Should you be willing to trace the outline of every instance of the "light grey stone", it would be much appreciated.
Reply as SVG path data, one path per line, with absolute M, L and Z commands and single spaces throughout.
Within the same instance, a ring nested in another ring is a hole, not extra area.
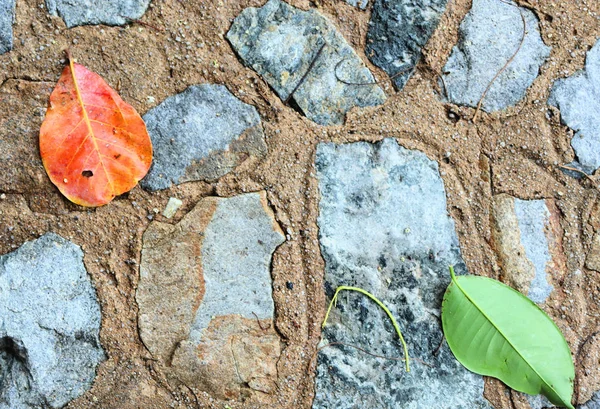
M 361 142 L 338 145 L 324 142 L 317 147 L 316 164 L 320 194 L 318 226 L 320 244 L 325 263 L 325 289 L 328 301 L 339 285 L 358 286 L 372 293 L 386 304 L 398 321 L 409 346 L 409 355 L 427 362 L 432 368 L 412 359 L 411 373 L 405 372 L 403 363 L 376 359 L 352 348 L 335 346 L 322 349 L 319 354 L 314 408 L 476 408 L 490 408 L 483 396 L 483 378 L 468 371 L 455 358 L 445 343 L 436 356 L 432 354 L 439 346 L 443 336 L 440 320 L 441 301 L 450 279 L 447 266 L 454 265 L 461 274 L 467 272 L 461 257 L 453 220 L 447 214 L 444 186 L 436 162 L 428 159 L 423 152 L 406 150 L 390 138 L 374 144 Z M 324 342 L 342 342 L 359 346 L 373 353 L 388 356 L 402 357 L 402 349 L 388 318 L 377 305 L 356 293 L 342 293 L 323 333 Z
M 359 8 L 363 10 L 368 6 L 368 0 L 345 0 L 346 2 L 347 3 L 355 7 Z
M 303 11 L 295 8 L 280 0 L 271 0 L 260 8 L 246 8 L 235 20 L 226 36 L 244 63 L 259 73 L 283 100 L 291 98 L 308 118 L 321 125 L 341 124 L 344 120 L 346 112 L 355 107 L 377 106 L 385 101 L 385 95 L 378 85 L 361 86 L 345 84 L 368 83 L 374 82 L 373 76 L 333 24 L 315 10 Z
M 83 253 L 79 247 L 55 234 L 49 233 L 36 240 L 23 244 L 18 250 L 0 257 L 0 409 L 60 408 L 89 389 L 94 379 L 97 365 L 106 358 L 98 339 L 101 320 L 100 309 L 94 288 L 83 264 Z
M 571 144 L 577 156 L 575 165 L 582 170 L 591 174 L 600 166 L 600 42 L 599 40 L 587 55 L 585 69 L 576 73 L 571 77 L 557 80 L 553 86 L 549 100 L 549 104 L 555 106 L 560 109 L 561 121 L 575 131 Z
M 95 25 L 99 24 L 114 25 L 122 25 L 142 17 L 148 7 L 150 0 L 46 0 L 46 6 L 50 14 L 61 17 L 68 28 L 83 25 Z
M 411 76 L 422 55 L 422 49 L 426 44 L 435 30 L 446 8 L 447 0 L 376 0 L 373 5 L 367 36 L 366 54 L 373 63 L 384 70 L 391 77 L 395 87 L 401 90 Z
M 442 85 L 450 101 L 457 104 L 476 107 L 486 89 L 497 74 L 509 60 L 521 43 L 523 32 L 522 12 L 526 22 L 526 35 L 521 47 L 513 60 L 491 85 L 483 101 L 481 108 L 488 112 L 501 110 L 518 103 L 524 96 L 527 89 L 539 74 L 539 69 L 550 54 L 550 48 L 544 44 L 539 32 L 539 21 L 531 10 L 498 0 L 473 0 L 472 8 L 461 24 L 459 30 L 459 42 L 454 48 L 444 68 Z
M 14 21 L 15 15 L 15 6 L 16 0 L 0 0 L 0 55 L 12 50 L 13 44 L 13 33 L 12 26 Z
M 140 182 L 143 187 L 150 190 L 164 189 L 176 184 L 199 180 L 215 180 L 232 170 L 249 156 L 263 157 L 267 150 L 260 118 L 255 108 L 242 102 L 229 92 L 224 85 L 203 84 L 187 88 L 184 92 L 170 97 L 148 112 L 144 117 L 154 148 L 154 158 L 149 174 Z

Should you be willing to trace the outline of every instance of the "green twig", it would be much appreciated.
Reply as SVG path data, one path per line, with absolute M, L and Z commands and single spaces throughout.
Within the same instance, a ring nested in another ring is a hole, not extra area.
M 342 290 L 354 291 L 358 292 L 368 297 L 384 310 L 390 319 L 396 331 L 403 346 L 405 358 L 406 358 L 406 371 L 410 373 L 409 357 L 407 345 L 403 337 L 397 322 L 388 308 L 378 299 L 367 291 L 357 287 L 343 286 L 339 286 L 336 291 L 330 303 L 323 322 L 322 327 L 324 328 L 333 305 L 336 304 L 338 295 Z

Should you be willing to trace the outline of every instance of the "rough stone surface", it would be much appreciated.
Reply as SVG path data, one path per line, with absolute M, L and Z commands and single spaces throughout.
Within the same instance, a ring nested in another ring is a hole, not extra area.
M 385 101 L 385 95 L 378 85 L 366 86 L 349 85 L 345 83 L 367 83 L 375 81 L 372 75 L 333 24 L 315 10 L 301 11 L 280 0 L 271 0 L 261 8 L 246 8 L 235 20 L 227 36 L 233 47 L 244 62 L 258 72 L 277 93 L 282 100 L 292 99 L 308 118 L 321 125 L 342 124 L 346 113 L 355 106 L 360 107 L 379 105 Z
M 483 397 L 483 379 L 459 365 L 445 343 L 436 357 L 431 353 L 437 349 L 443 337 L 439 318 L 443 294 L 449 282 L 448 265 L 455 265 L 460 274 L 465 272 L 452 219 L 447 215 L 444 185 L 439 175 L 437 163 L 428 159 L 425 154 L 400 147 L 393 138 L 374 144 L 362 142 L 338 145 L 324 142 L 317 148 L 316 165 L 321 197 L 319 204 L 320 214 L 318 220 L 322 253 L 325 261 L 325 288 L 329 300 L 338 285 L 360 286 L 375 295 L 387 305 L 397 319 L 407 339 L 410 356 L 427 362 L 432 368 L 413 360 L 410 374 L 406 373 L 401 362 L 383 361 L 364 354 L 352 348 L 328 347 L 319 352 L 314 408 L 439 408 L 444 401 L 444 408 L 489 408 L 489 404 Z M 363 347 L 373 353 L 388 356 L 400 356 L 402 349 L 387 316 L 372 301 L 353 293 L 343 293 L 323 332 L 324 342 L 343 342 Z
M 62 18 L 68 28 L 83 25 L 94 25 L 98 24 L 115 25 L 122 25 L 142 17 L 148 7 L 150 0 L 46 0 L 46 5 L 49 12 Z
M 595 232 L 590 250 L 587 255 L 585 263 L 587 268 L 595 271 L 600 272 L 600 232 Z
M 577 409 L 600 409 L 600 392 L 598 392 L 592 397 L 593 398 L 584 404 L 580 405 L 579 406 L 578 404 Z
M 422 50 L 435 30 L 446 7 L 447 0 L 376 0 L 373 5 L 367 38 L 366 54 L 374 64 L 378 66 L 391 76 L 396 87 L 401 90 L 413 73 L 416 65 L 421 58 Z
M 367 8 L 368 4 L 368 0 L 346 0 L 347 3 L 355 7 L 357 7 L 363 10 Z
M 0 0 L 0 55 L 5 53 L 11 50 L 13 46 L 13 38 L 12 25 L 14 21 L 14 16 L 15 6 L 16 0 Z
M 79 247 L 51 232 L 40 238 L 22 245 L 18 250 L 0 257 L 0 409 L 45 408 L 60 408 L 89 389 L 94 379 L 97 365 L 104 360 L 104 354 L 98 338 L 101 318 L 100 309 L 94 288 L 83 264 L 83 253 Z
M 267 202 L 265 192 L 240 195 L 229 198 L 205 198 L 176 225 L 153 222 L 144 234 L 140 272 L 141 276 L 136 298 L 140 307 L 139 325 L 142 340 L 154 356 L 171 370 L 172 375 L 187 385 L 223 398 L 234 398 L 253 391 L 272 392 L 277 373 L 276 364 L 280 354 L 280 340 L 273 327 L 274 309 L 270 271 L 270 260 L 275 248 L 284 241 L 284 237 Z
M 550 277 L 564 271 L 562 250 L 560 228 L 556 211 L 550 201 L 538 200 L 520 200 L 505 194 L 501 194 L 493 197 L 492 210 L 494 222 L 492 234 L 504 277 L 507 283 L 527 296 L 536 303 L 544 303 L 553 289 Z
M 501 110 L 518 103 L 524 96 L 527 89 L 537 77 L 541 66 L 550 54 L 550 48 L 543 43 L 539 31 L 539 21 L 532 11 L 498 0 L 474 0 L 472 8 L 460 25 L 459 34 L 459 42 L 454 48 L 444 68 L 443 83 L 447 97 L 452 103 L 476 107 L 487 87 L 500 70 L 504 67 L 521 43 L 523 32 L 522 14 L 526 21 L 527 33 L 521 47 L 513 60 L 493 83 L 484 98 L 481 108 L 489 112 Z
M 222 85 L 205 84 L 197 86 L 191 86 L 183 92 L 168 98 L 155 108 L 149 111 L 144 117 L 154 148 L 154 160 L 148 175 L 140 182 L 143 187 L 152 190 L 165 189 L 174 184 L 198 180 L 215 180 L 233 169 L 249 156 L 261 157 L 265 155 L 267 150 L 259 115 L 254 107 L 240 101 Z
M 587 55 L 585 69 L 568 78 L 558 80 L 554 83 L 549 100 L 550 104 L 559 108 L 562 122 L 575 131 L 571 144 L 577 157 L 576 164 L 587 173 L 593 173 L 600 165 L 600 42 L 599 40 Z

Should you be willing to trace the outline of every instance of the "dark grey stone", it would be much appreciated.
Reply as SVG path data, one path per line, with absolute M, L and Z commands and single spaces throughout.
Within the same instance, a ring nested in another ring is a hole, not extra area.
M 499 0 L 473 0 L 472 8 L 460 25 L 458 43 L 454 48 L 444 68 L 443 80 L 440 84 L 445 90 L 448 99 L 453 103 L 476 107 L 485 91 L 498 72 L 503 68 L 518 48 L 523 36 L 523 25 L 522 12 L 526 23 L 526 34 L 522 45 L 515 57 L 503 72 L 494 80 L 483 101 L 481 108 L 488 112 L 501 110 L 518 103 L 524 96 L 527 89 L 539 74 L 539 69 L 550 54 L 550 48 L 544 44 L 539 32 L 539 21 L 531 10 Z
M 199 180 L 215 180 L 232 170 L 249 156 L 263 157 L 267 150 L 260 118 L 255 108 L 238 100 L 222 85 L 205 84 L 190 87 L 183 92 L 168 98 L 145 115 L 144 119 L 154 147 L 154 157 L 152 166 L 148 174 L 141 182 L 142 187 L 151 190 L 165 189 L 175 184 Z
M 440 319 L 441 301 L 445 290 L 450 281 L 448 266 L 454 265 L 461 274 L 465 272 L 453 221 L 447 214 L 444 186 L 436 162 L 430 160 L 421 152 L 404 149 L 391 138 L 375 144 L 362 142 L 338 145 L 324 142 L 317 147 L 316 164 L 320 193 L 318 222 L 321 248 L 325 263 L 325 290 L 328 301 L 339 285 L 358 286 L 372 293 L 386 304 L 398 321 L 409 346 L 409 355 L 427 362 L 432 368 L 412 359 L 411 373 L 405 372 L 404 363 L 374 358 L 353 348 L 336 346 L 324 348 L 319 354 L 314 408 L 490 408 L 483 396 L 483 378 L 468 371 L 456 360 L 444 342 L 438 355 L 433 355 L 443 338 Z M 402 357 L 402 348 L 387 316 L 375 303 L 357 293 L 342 292 L 323 332 L 323 342 L 342 342 L 359 346 L 373 353 L 386 356 Z
M 151 0 L 46 0 L 46 6 L 50 13 L 61 17 L 68 28 L 83 25 L 94 25 L 98 24 L 115 25 L 122 25 L 128 23 L 129 20 L 133 20 L 141 18 L 145 12 Z
M 600 41 L 598 41 L 592 49 L 588 52 L 586 61 L 585 70 L 580 71 L 568 78 L 558 80 L 554 83 L 548 103 L 559 108 L 562 122 L 575 131 L 571 144 L 577 157 L 575 165 L 588 173 L 593 173 L 600 165 Z
M 589 401 L 584 404 L 580 405 L 577 406 L 577 409 L 600 409 L 600 392 L 596 392 Z
M 283 101 L 291 98 L 308 118 L 321 125 L 341 124 L 344 120 L 346 112 L 355 107 L 377 106 L 385 101 L 385 95 L 378 85 L 359 86 L 346 84 L 369 83 L 374 81 L 372 74 L 364 65 L 356 53 L 348 44 L 332 23 L 315 10 L 303 11 L 295 8 L 279 0 L 271 0 L 260 8 L 247 8 L 237 17 L 226 36 L 244 63 L 262 75 Z
M 413 73 L 415 67 L 422 55 L 422 49 L 426 44 L 435 30 L 446 7 L 448 0 L 376 0 L 373 5 L 371 18 L 367 35 L 366 54 L 373 63 L 382 69 L 393 78 L 393 83 L 398 89 L 402 89 Z
M 13 44 L 13 35 L 12 26 L 14 21 L 15 15 L 15 6 L 16 0 L 0 0 L 0 55 L 12 50 Z
M 97 365 L 106 358 L 98 339 L 101 320 L 100 307 L 97 300 L 95 290 L 83 264 L 83 253 L 79 247 L 55 234 L 49 233 L 36 240 L 25 243 L 18 250 L 0 257 L 0 409 L 60 408 L 89 389 L 94 379 Z

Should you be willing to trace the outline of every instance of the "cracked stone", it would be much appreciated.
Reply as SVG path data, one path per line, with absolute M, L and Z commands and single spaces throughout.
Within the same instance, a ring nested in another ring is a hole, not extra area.
M 114 25 L 122 25 L 126 24 L 130 21 L 140 19 L 146 11 L 151 0 L 46 0 L 46 6 L 50 14 L 61 17 L 68 28 L 83 25 L 95 25 L 99 24 Z
M 572 164 L 589 174 L 593 173 L 600 165 L 600 42 L 599 40 L 587 55 L 585 69 L 577 72 L 573 76 L 555 81 L 548 103 L 560 109 L 561 121 L 575 132 L 571 142 L 576 155 L 576 162 Z
M 145 188 L 151 190 L 167 189 L 174 184 L 200 180 L 213 181 L 229 172 L 250 157 L 261 158 L 266 155 L 267 150 L 260 118 L 255 108 L 242 102 L 229 92 L 224 85 L 204 84 L 190 87 L 181 93 L 170 97 L 143 116 L 154 147 L 154 157 L 152 166 L 148 174 L 140 183 Z
M 265 192 L 245 194 L 228 198 L 205 197 L 176 225 L 153 222 L 144 234 L 140 273 L 141 277 L 136 296 L 140 309 L 139 323 L 142 340 L 149 350 L 170 372 L 170 376 L 192 388 L 208 392 L 217 397 L 233 399 L 243 394 L 259 392 L 270 393 L 274 391 L 277 374 L 276 365 L 281 349 L 279 337 L 273 326 L 274 309 L 270 268 L 272 253 L 284 240 L 284 236 L 267 201 Z
M 523 36 L 523 21 L 521 15 L 526 19 L 526 34 L 522 45 L 512 62 L 507 67 L 494 81 L 485 96 L 481 108 L 488 112 L 501 110 L 516 104 L 524 97 L 527 90 L 539 74 L 540 67 L 550 55 L 550 48 L 544 44 L 539 32 L 539 21 L 532 11 L 523 7 L 518 7 L 514 4 L 497 0 L 473 0 L 472 8 L 459 27 L 459 42 L 453 49 L 443 71 L 441 86 L 445 90 L 448 100 L 456 104 L 476 107 L 487 88 L 496 75 L 505 65 L 518 48 Z
M 367 36 L 366 54 L 373 63 L 384 70 L 390 76 L 397 89 L 402 89 L 411 76 L 422 55 L 422 49 L 426 44 L 435 30 L 446 8 L 447 0 L 376 0 L 373 5 Z
M 0 0 L 0 55 L 12 50 L 13 44 L 13 35 L 12 26 L 14 22 L 15 16 L 15 6 L 16 0 Z
M 527 296 L 536 303 L 544 303 L 553 289 L 550 276 L 566 272 L 565 257 L 562 252 L 561 231 L 558 211 L 551 200 L 524 200 L 516 199 L 506 194 L 495 195 L 492 202 L 492 213 L 494 222 L 492 232 L 495 250 L 498 254 L 505 282 Z
M 386 98 L 384 93 L 378 85 L 364 86 L 349 85 L 345 83 L 374 83 L 374 77 L 355 52 L 331 22 L 315 10 L 303 11 L 295 8 L 280 0 L 271 0 L 260 8 L 247 7 L 235 20 L 226 36 L 244 63 L 258 72 L 275 91 L 282 100 L 291 99 L 310 120 L 322 125 L 342 124 L 346 113 L 354 107 L 364 107 L 382 104 Z
M 454 357 L 445 342 L 437 355 L 432 354 L 444 339 L 440 323 L 440 311 L 443 294 L 450 281 L 448 266 L 453 264 L 462 275 L 467 271 L 461 257 L 453 220 L 447 214 L 444 186 L 436 162 L 429 160 L 424 153 L 403 148 L 392 138 L 374 144 L 363 142 L 344 144 L 322 143 L 317 146 L 316 163 L 320 194 L 318 226 L 320 244 L 325 264 L 325 292 L 329 300 L 339 285 L 358 286 L 372 293 L 384 302 L 398 320 L 408 343 L 410 356 L 426 362 L 431 368 L 414 359 L 410 373 L 405 372 L 403 364 L 384 363 L 353 348 L 334 346 L 319 351 L 314 408 L 433 408 L 444 402 L 444 408 L 491 408 L 483 396 L 484 383 L 483 378 L 468 371 Z M 342 342 L 362 347 L 373 353 L 385 356 L 401 356 L 402 348 L 387 316 L 376 304 L 358 294 L 344 293 L 340 297 L 323 332 L 323 342 Z
M 90 388 L 95 377 L 97 365 L 106 358 L 99 341 L 101 312 L 93 285 L 83 263 L 83 253 L 79 247 L 55 234 L 49 233 L 36 240 L 25 243 L 16 251 L 0 257 L 0 409 L 59 408 L 81 395 Z

